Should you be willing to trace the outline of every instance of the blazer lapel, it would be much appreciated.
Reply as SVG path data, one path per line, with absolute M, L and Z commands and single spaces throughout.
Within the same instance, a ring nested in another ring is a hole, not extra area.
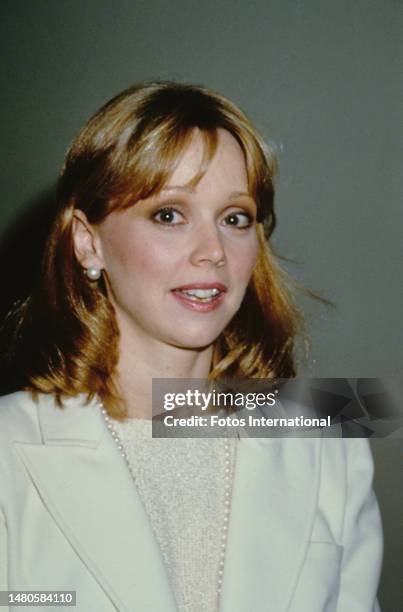
M 220 608 L 221 612 L 240 612 L 268 609 L 280 612 L 287 610 L 304 558 L 314 520 L 319 482 L 321 439 L 240 439 L 234 479 L 233 497 Z
M 88 406 L 84 406 L 82 397 L 68 400 L 64 409 L 58 409 L 50 398 L 42 399 L 38 414 L 44 444 L 14 443 L 17 451 L 25 465 L 45 505 L 76 552 L 119 611 L 150 610 L 154 612 L 177 612 L 176 605 L 156 540 L 143 505 L 127 468 L 114 443 L 94 402 Z

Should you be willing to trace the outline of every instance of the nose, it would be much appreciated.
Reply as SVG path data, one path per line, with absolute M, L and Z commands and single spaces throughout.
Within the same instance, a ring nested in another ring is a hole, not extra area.
M 214 224 L 204 223 L 203 225 L 198 227 L 192 239 L 193 240 L 191 254 L 191 260 L 192 264 L 198 266 L 206 262 L 219 266 L 225 265 L 226 257 L 223 243 L 223 239 L 220 235 L 219 228 Z

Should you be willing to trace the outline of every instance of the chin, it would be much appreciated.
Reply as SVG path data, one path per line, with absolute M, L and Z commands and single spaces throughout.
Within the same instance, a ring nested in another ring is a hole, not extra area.
M 192 350 L 202 350 L 208 347 L 213 344 L 220 334 L 222 330 L 220 329 L 219 331 L 211 332 L 210 333 L 198 331 L 194 333 L 184 333 L 177 337 L 172 339 L 170 343 L 174 346 L 181 348 Z

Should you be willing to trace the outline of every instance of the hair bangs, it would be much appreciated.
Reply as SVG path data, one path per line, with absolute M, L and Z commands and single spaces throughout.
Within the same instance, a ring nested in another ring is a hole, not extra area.
M 205 174 L 209 164 L 216 153 L 218 139 L 217 130 L 213 129 L 198 130 L 198 127 L 181 125 L 167 126 L 164 121 L 158 127 L 139 137 L 133 129 L 130 138 L 118 138 L 116 145 L 104 154 L 104 161 L 97 155 L 97 171 L 92 175 L 92 179 L 76 197 L 76 206 L 83 209 L 92 223 L 99 223 L 111 212 L 128 208 L 137 202 L 155 195 L 166 185 L 177 167 L 184 153 L 194 137 L 196 129 L 202 138 L 204 146 L 202 159 L 198 170 L 188 183 L 188 187 L 195 187 Z M 78 163 L 82 167 L 82 157 Z
M 196 131 L 201 137 L 204 145 L 202 158 L 199 169 L 186 186 L 194 188 L 204 176 L 210 163 L 216 152 L 218 140 L 217 129 L 201 130 L 193 126 L 176 126 L 172 133 L 172 137 L 166 137 L 166 126 L 161 125 L 159 129 L 152 132 L 143 140 L 135 142 L 134 149 L 128 154 L 129 162 L 120 186 L 120 194 L 115 200 L 112 210 L 126 209 L 141 200 L 148 198 L 158 193 L 166 186 L 195 135 Z

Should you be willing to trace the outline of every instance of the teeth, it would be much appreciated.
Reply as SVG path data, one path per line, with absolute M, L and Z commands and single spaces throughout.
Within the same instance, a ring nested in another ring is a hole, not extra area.
M 180 290 L 176 290 L 185 295 L 195 301 L 205 302 L 209 302 L 216 298 L 221 292 L 218 288 L 211 289 L 198 289 Z
M 212 288 L 214 289 L 206 289 L 182 290 L 181 292 L 186 294 L 200 298 L 205 298 L 215 296 L 219 294 L 221 292 L 216 288 Z

